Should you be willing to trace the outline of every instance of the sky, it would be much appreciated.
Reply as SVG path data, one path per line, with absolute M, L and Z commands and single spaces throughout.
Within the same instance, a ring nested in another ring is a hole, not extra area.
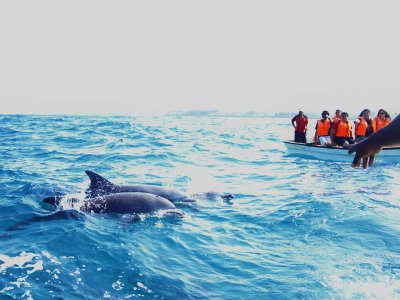
M 366 107 L 375 112 L 381 107 L 391 112 L 398 112 L 400 93 L 400 3 L 396 1 L 300 1 L 296 0 L 268 1 L 207 1 L 131 1 L 2 1 L 0 7 L 0 113 L 67 114 L 160 114 L 172 111 L 213 109 L 227 112 L 254 111 L 264 112 L 295 111 L 302 107 L 305 112 L 319 112 L 326 109 L 332 112 L 336 109 L 357 113 Z

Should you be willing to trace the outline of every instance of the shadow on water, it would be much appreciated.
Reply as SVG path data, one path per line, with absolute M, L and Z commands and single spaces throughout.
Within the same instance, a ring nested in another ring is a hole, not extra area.
M 31 217 L 25 220 L 19 222 L 11 226 L 6 230 L 8 231 L 21 230 L 30 225 L 31 224 L 38 222 L 47 222 L 57 220 L 71 220 L 84 221 L 85 217 L 84 213 L 74 210 L 64 210 L 49 214 L 42 214 L 36 213 Z

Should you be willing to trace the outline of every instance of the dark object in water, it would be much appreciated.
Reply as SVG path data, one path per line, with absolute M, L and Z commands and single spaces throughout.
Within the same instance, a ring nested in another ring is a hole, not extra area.
M 130 192 L 128 193 L 124 192 L 124 193 L 111 194 L 87 199 L 78 207 L 82 211 L 100 213 L 112 213 L 125 214 L 136 213 L 136 214 L 153 212 L 159 210 L 175 209 L 176 208 L 174 204 L 168 200 L 162 197 L 147 193 Z M 50 197 L 43 199 L 44 202 L 55 206 L 59 205 L 62 197 Z M 79 199 L 71 198 L 67 200 L 73 207 L 75 203 L 79 203 Z
M 167 199 L 172 202 L 195 202 L 195 200 L 190 198 L 183 194 L 178 191 L 160 186 L 152 185 L 118 185 L 114 184 L 108 180 L 96 173 L 91 171 L 86 171 L 86 173 L 91 180 L 89 193 L 90 197 L 95 197 L 101 195 L 105 195 L 114 193 L 131 192 L 135 192 L 148 193 L 163 197 Z M 213 192 L 203 194 L 208 198 L 207 194 L 212 194 L 213 198 L 216 196 L 220 197 L 225 200 L 230 200 L 235 197 L 231 194 L 222 194 Z

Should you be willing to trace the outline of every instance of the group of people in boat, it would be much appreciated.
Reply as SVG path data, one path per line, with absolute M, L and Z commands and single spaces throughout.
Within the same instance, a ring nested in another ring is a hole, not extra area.
M 328 111 L 324 110 L 321 115 L 321 119 L 318 120 L 315 127 L 314 143 L 323 146 L 334 146 L 349 147 L 349 145 L 360 142 L 386 126 L 391 122 L 391 118 L 385 109 L 379 109 L 377 116 L 375 118 L 371 118 L 371 112 L 369 109 L 365 109 L 360 113 L 358 117 L 354 122 L 354 136 L 353 133 L 353 127 L 349 119 L 349 114 L 338 109 L 337 109 L 333 118 L 331 119 Z M 306 143 L 307 141 L 306 135 L 307 131 L 308 119 L 301 109 L 300 109 L 298 114 L 292 119 L 292 124 L 295 129 L 295 142 Z

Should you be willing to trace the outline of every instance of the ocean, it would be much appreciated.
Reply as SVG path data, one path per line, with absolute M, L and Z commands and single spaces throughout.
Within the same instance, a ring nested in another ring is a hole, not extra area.
M 293 136 L 290 119 L 195 116 L 129 116 L 0 115 L 0 299 L 300 299 L 400 299 L 400 172 L 399 165 L 376 165 L 365 170 L 352 168 L 348 163 L 328 162 L 288 156 L 282 141 Z M 193 196 L 197 201 L 176 206 L 185 216 L 178 218 L 156 213 L 135 218 L 131 215 L 99 214 L 71 210 L 60 211 L 41 201 L 45 197 L 63 194 L 83 195 L 89 184 L 85 170 L 91 170 L 118 184 L 147 184 L 165 186 Z M 229 201 L 204 197 L 210 191 L 235 194 L 235 198 Z

